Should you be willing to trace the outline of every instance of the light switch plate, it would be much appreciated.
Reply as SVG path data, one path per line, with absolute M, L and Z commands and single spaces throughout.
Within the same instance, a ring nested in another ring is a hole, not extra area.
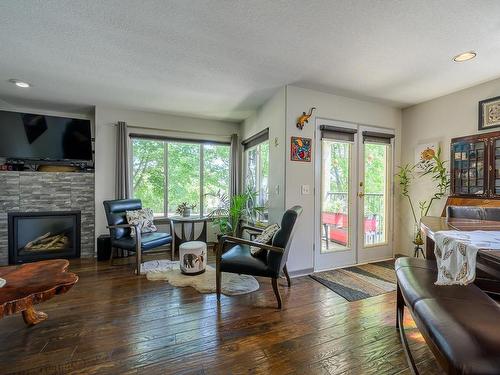
M 301 187 L 301 191 L 302 195 L 306 195 L 310 194 L 310 185 L 302 185 Z

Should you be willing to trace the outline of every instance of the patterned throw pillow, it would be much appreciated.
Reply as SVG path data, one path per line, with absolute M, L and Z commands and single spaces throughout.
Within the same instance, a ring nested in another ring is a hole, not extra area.
M 280 228 L 278 224 L 272 224 L 264 229 L 264 231 L 258 236 L 253 240 L 256 242 L 266 244 L 270 244 L 274 235 Z M 263 255 L 263 254 L 267 254 L 267 250 L 259 248 L 255 246 L 251 246 L 250 249 L 251 254 L 255 257 L 259 257 Z
M 138 225 L 141 230 L 141 233 L 146 233 L 157 232 L 157 227 L 153 224 L 154 217 L 152 209 L 148 208 L 144 208 L 139 210 L 126 211 L 126 216 L 128 224 Z M 132 228 L 131 236 L 135 236 L 135 228 Z

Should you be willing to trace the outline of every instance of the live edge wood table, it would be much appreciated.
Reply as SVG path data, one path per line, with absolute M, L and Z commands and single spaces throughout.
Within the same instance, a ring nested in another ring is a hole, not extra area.
M 72 273 L 66 272 L 69 264 L 68 260 L 56 259 L 24 264 L 19 266 L 0 267 L 0 277 L 6 280 L 6 284 L 0 289 L 0 318 L 18 312 L 22 312 L 23 318 L 26 324 L 30 326 L 37 324 L 47 319 L 47 313 L 34 310 L 34 305 L 50 299 L 56 295 L 67 292 L 78 280 L 78 276 Z
M 457 218 L 435 217 L 429 216 L 421 218 L 421 230 L 425 237 L 426 253 L 426 259 L 435 260 L 434 250 L 435 246 L 434 239 L 434 234 L 438 231 L 447 230 L 470 231 L 478 230 L 491 231 L 500 231 L 500 221 L 475 220 L 471 219 Z M 500 250 L 480 250 L 477 255 L 477 264 L 475 284 L 486 292 L 491 294 L 500 295 Z

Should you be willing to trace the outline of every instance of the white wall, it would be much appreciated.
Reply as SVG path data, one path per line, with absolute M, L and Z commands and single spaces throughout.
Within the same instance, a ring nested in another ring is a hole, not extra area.
M 272 222 L 279 222 L 284 211 L 285 183 L 285 149 L 286 145 L 285 134 L 285 87 L 283 87 L 269 100 L 250 117 L 244 121 L 241 131 L 241 138 L 245 139 L 256 134 L 266 128 L 269 128 L 269 140 L 270 144 L 269 151 L 270 164 L 269 177 L 269 220 Z M 242 176 L 244 173 L 244 166 L 242 166 Z
M 130 132 L 141 133 L 159 133 L 171 136 L 181 136 L 187 138 L 201 138 L 211 140 L 221 140 L 228 141 L 231 134 L 239 133 L 241 127 L 238 123 L 186 117 L 155 113 L 97 106 L 95 110 L 96 137 L 95 148 L 95 173 L 96 235 L 108 233 L 102 201 L 115 198 L 116 132 L 115 124 L 119 121 L 125 121 L 131 127 Z
M 402 163 L 414 163 L 415 159 L 414 153 L 416 145 L 438 140 L 442 148 L 443 156 L 448 161 L 450 157 L 450 140 L 455 137 L 470 135 L 478 133 L 478 101 L 500 95 L 500 79 L 489 82 L 466 89 L 417 105 L 404 109 L 403 114 Z M 402 230 L 400 245 L 402 251 L 412 249 L 411 240 L 413 236 L 413 223 L 407 202 L 401 202 L 401 232 Z M 433 184 L 427 179 L 418 179 L 413 186 L 411 192 L 415 202 L 422 199 L 428 199 L 433 193 Z M 430 215 L 440 215 L 445 203 L 445 199 L 432 206 Z M 500 129 L 491 129 L 495 131 Z
M 377 126 L 395 129 L 395 164 L 399 165 L 401 149 L 401 110 L 380 104 L 343 97 L 287 85 L 286 92 L 286 140 L 285 144 L 286 156 L 286 192 L 285 207 L 289 208 L 294 205 L 302 205 L 303 213 L 298 223 L 289 258 L 288 267 L 291 272 L 309 272 L 313 267 L 313 248 L 315 233 L 314 193 L 315 189 L 315 164 L 314 159 L 311 163 L 290 161 L 290 137 L 294 135 L 313 139 L 312 149 L 314 157 L 315 147 L 315 122 L 316 118 L 339 120 L 360 124 Z M 309 111 L 312 106 L 317 108 L 312 117 L 302 131 L 296 127 L 297 118 L 305 111 Z M 310 195 L 301 195 L 301 187 L 304 183 L 310 185 Z M 394 234 L 398 233 L 398 220 L 395 220 Z M 396 199 L 395 213 L 398 214 L 398 203 Z M 398 244 L 398 239 L 394 238 L 394 243 Z

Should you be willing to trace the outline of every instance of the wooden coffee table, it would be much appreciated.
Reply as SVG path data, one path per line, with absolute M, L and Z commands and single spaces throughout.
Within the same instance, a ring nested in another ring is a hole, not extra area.
M 26 324 L 30 326 L 37 324 L 47 319 L 47 314 L 34 309 L 34 305 L 50 299 L 57 294 L 61 294 L 67 292 L 78 280 L 78 275 L 66 272 L 69 264 L 68 260 L 58 259 L 56 260 L 48 260 L 25 264 L 18 266 L 0 267 L 0 277 L 6 280 L 5 286 L 0 289 L 0 318 L 16 313 L 22 312 L 23 318 Z

